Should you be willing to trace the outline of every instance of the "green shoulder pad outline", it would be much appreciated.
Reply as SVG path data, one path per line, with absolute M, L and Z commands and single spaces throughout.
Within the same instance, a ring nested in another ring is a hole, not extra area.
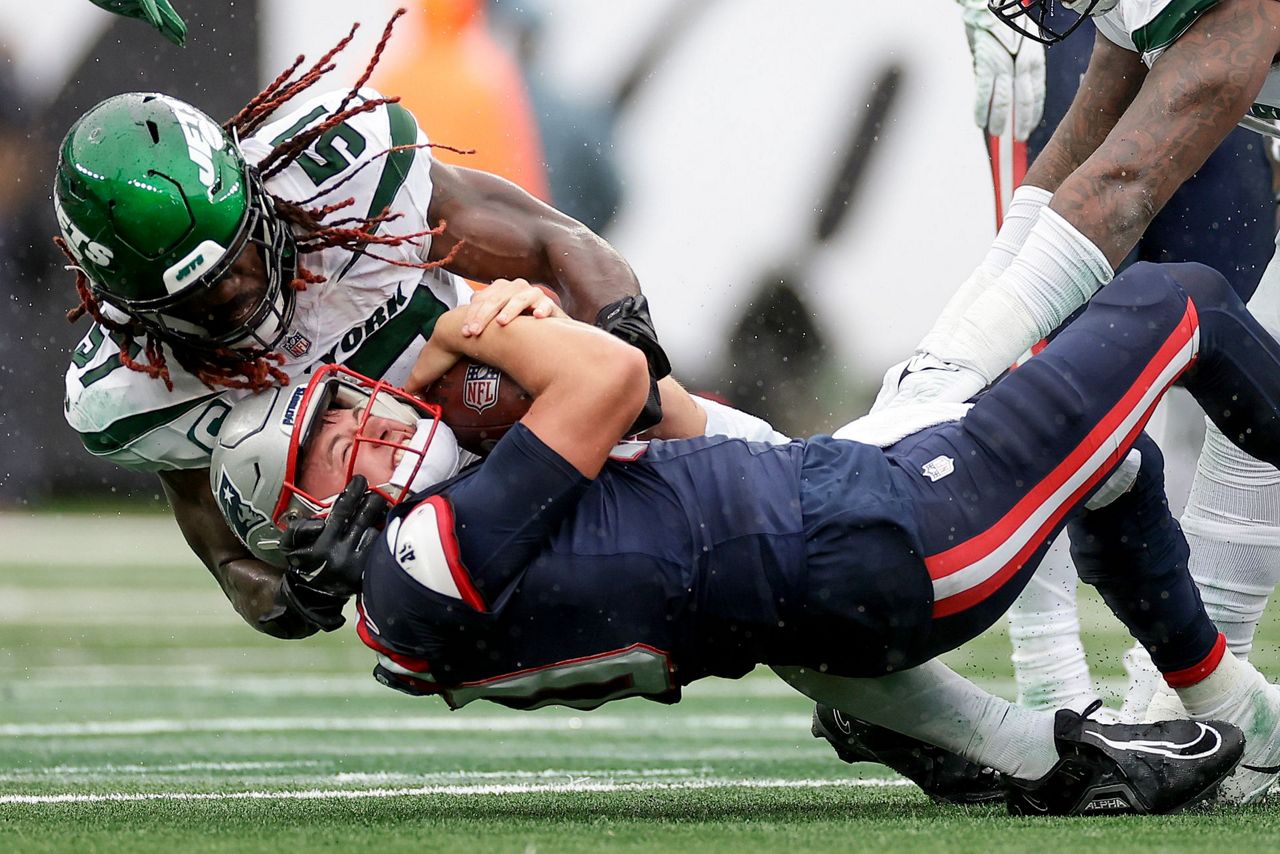
M 1133 32 L 1132 36 L 1135 45 L 1141 53 L 1146 54 L 1166 48 L 1178 39 L 1205 12 L 1219 4 L 1222 0 L 1172 0 L 1154 19 Z

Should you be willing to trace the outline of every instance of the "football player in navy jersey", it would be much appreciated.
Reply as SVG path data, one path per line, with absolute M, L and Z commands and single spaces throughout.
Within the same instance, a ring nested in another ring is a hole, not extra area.
M 1254 720 L 1242 698 L 1261 678 L 1251 666 L 1227 655 L 1186 570 L 1186 544 L 1164 505 L 1160 454 L 1140 430 L 1163 391 L 1179 377 L 1218 425 L 1261 459 L 1280 460 L 1280 348 L 1251 318 L 1221 276 L 1200 265 L 1139 265 L 1121 277 L 1040 355 L 971 404 L 920 405 L 805 441 L 770 445 L 720 438 L 618 444 L 645 397 L 645 363 L 616 339 L 570 319 L 521 319 L 466 336 L 460 311 L 443 314 L 409 381 L 420 390 L 464 356 L 502 367 L 536 398 L 531 409 L 482 463 L 462 469 L 437 413 L 405 397 L 419 442 L 373 422 L 397 411 L 375 401 L 387 386 L 373 382 L 365 399 L 321 376 L 309 385 L 270 391 L 227 419 L 215 450 L 215 468 L 229 466 L 255 435 L 291 448 L 275 479 L 277 523 L 302 499 L 320 510 L 331 502 L 308 492 L 300 473 L 329 467 L 356 476 L 331 508 L 329 524 L 298 520 L 283 536 L 291 583 L 339 597 L 360 590 L 359 636 L 378 653 L 378 679 L 413 694 L 439 694 L 454 707 L 484 698 L 522 709 L 557 703 L 586 708 L 629 695 L 673 703 L 684 685 L 708 674 L 737 678 L 763 662 L 813 698 L 931 741 L 1005 773 L 1015 811 L 1168 810 L 1200 794 L 1235 763 L 1221 761 L 1239 735 L 1207 720 L 1224 714 L 1251 734 L 1242 766 L 1224 785 L 1249 792 L 1268 787 L 1280 723 Z M 1049 539 L 1070 523 L 1082 573 L 1145 646 L 1195 719 L 1177 724 L 1103 725 L 1068 710 L 1051 715 L 1004 705 L 926 662 L 978 635 L 1002 613 L 1033 571 Z M 396 500 L 381 536 L 372 531 L 388 487 Z M 1143 463 L 1135 472 L 1116 469 L 1137 442 Z M 355 410 L 355 418 L 316 416 L 335 405 Z M 1134 748 L 1153 739 L 1167 743 L 1158 753 Z M 893 716 L 905 696 L 917 715 Z

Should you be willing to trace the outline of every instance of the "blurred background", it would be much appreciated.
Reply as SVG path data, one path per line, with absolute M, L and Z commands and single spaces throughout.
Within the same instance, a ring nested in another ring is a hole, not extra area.
M 994 231 L 990 179 L 979 133 L 971 120 L 972 75 L 958 6 L 941 0 L 904 15 L 899 4 L 815 0 L 783 5 L 765 0 L 363 0 L 237 0 L 233 3 L 176 2 L 191 28 L 186 48 L 173 47 L 140 22 L 113 17 L 82 0 L 47 0 L 37 13 L 29 4 L 0 5 L 0 273 L 5 286 L 0 321 L 0 500 L 6 507 L 64 507 L 83 498 L 159 503 L 158 482 L 89 458 L 61 417 L 62 379 L 70 351 L 88 326 L 63 320 L 75 293 L 54 246 L 50 183 L 59 140 L 77 116 L 104 97 L 130 90 L 160 90 L 195 103 L 220 120 L 235 112 L 300 51 L 317 58 L 358 19 L 362 30 L 322 85 L 346 87 L 364 67 L 385 21 L 399 4 L 410 7 L 372 83 L 403 98 L 434 141 L 476 153 L 436 155 L 503 174 L 584 221 L 612 241 L 636 268 L 678 376 L 798 434 L 831 429 L 864 410 L 885 368 L 912 348 L 948 294 L 977 263 Z

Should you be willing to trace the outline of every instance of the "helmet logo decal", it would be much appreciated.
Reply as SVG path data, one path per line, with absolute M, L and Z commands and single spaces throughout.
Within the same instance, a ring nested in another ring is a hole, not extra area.
M 497 369 L 485 365 L 473 364 L 468 366 L 465 374 L 463 392 L 463 404 L 479 414 L 497 403 L 501 374 Z
M 233 484 L 224 466 L 221 471 L 219 485 L 216 497 L 223 515 L 242 542 L 248 543 L 250 535 L 256 528 L 269 523 L 269 517 L 243 498 L 241 491 Z
M 113 253 L 109 248 L 89 238 L 86 234 L 75 225 L 64 211 L 55 194 L 55 205 L 57 220 L 71 250 L 82 263 L 86 262 L 101 266 L 108 266 L 113 258 Z
M 292 435 L 299 407 L 306 393 L 307 389 L 307 385 L 299 385 L 293 392 L 290 400 L 281 416 L 280 425 L 281 430 L 287 435 Z
M 166 290 L 171 294 L 176 294 L 217 264 L 226 255 L 226 249 L 212 240 L 205 240 L 190 253 L 168 268 L 163 275 Z
M 211 153 L 224 149 L 225 138 L 221 128 L 208 117 L 186 104 L 166 97 L 166 102 L 173 111 L 184 133 L 188 148 L 189 157 L 199 168 L 199 180 L 208 190 L 212 190 L 215 184 L 216 176 Z

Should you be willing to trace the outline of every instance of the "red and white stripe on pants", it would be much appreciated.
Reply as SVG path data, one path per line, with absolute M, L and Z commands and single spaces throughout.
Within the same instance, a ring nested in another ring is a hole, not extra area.
M 1199 324 L 1194 304 L 1188 299 L 1184 315 L 1133 384 L 1075 448 L 1071 449 L 1046 477 L 1026 490 L 1020 499 L 996 523 L 962 543 L 924 559 L 934 587 L 934 618 L 956 614 L 983 601 L 1016 574 L 1077 503 L 1114 468 L 1140 433 L 1165 390 L 1193 363 L 1199 347 Z

